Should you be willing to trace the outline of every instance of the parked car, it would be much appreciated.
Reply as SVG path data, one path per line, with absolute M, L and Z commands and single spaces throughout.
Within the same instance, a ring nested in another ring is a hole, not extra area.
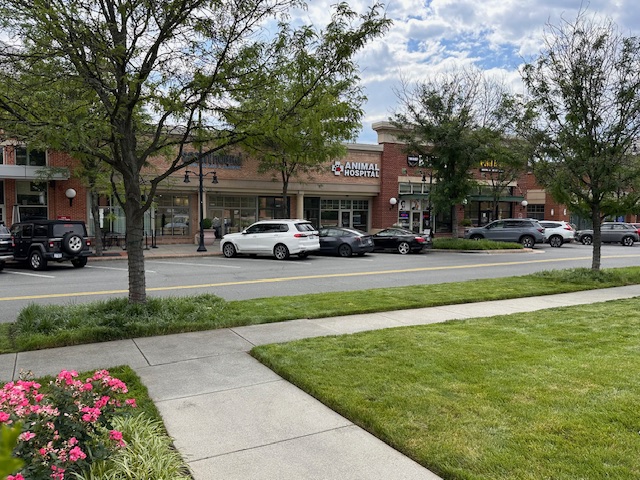
M 13 246 L 10 232 L 8 228 L 4 225 L 0 225 L 0 271 L 4 268 L 5 262 L 13 259 Z
M 0 255 L 12 254 L 13 250 L 11 234 L 8 228 L 4 225 L 0 225 Z
M 601 243 L 620 243 L 625 246 L 633 246 L 635 242 L 640 241 L 640 237 L 636 227 L 630 224 L 619 222 L 605 222 L 601 224 Z M 586 230 L 581 230 L 576 233 L 576 240 L 586 245 L 590 245 L 593 243 L 594 235 L 593 229 L 584 229 Z
M 230 258 L 238 254 L 261 255 L 270 255 L 279 260 L 287 259 L 291 255 L 298 255 L 298 257 L 303 258 L 320 249 L 319 233 L 309 221 L 296 219 L 275 219 L 259 221 L 251 225 L 241 232 L 227 234 L 222 237 L 220 245 L 221 250 L 225 257 Z
M 374 244 L 371 235 L 356 229 L 340 227 L 326 227 L 319 230 L 320 249 L 319 253 L 338 255 L 342 257 L 351 257 L 354 253 L 360 256 L 374 251 Z
M 382 230 L 372 236 L 374 244 L 374 251 L 396 251 L 401 254 L 418 253 L 424 249 L 433 246 L 430 235 L 418 234 L 408 229 L 400 227 L 390 227 Z
M 545 238 L 545 229 L 536 219 L 503 219 L 491 222 L 481 227 L 470 228 L 465 234 L 464 238 L 474 240 L 487 239 L 496 241 L 521 243 L 525 248 L 533 248 L 535 244 L 544 242 Z
M 545 242 L 550 244 L 553 247 L 560 247 L 565 243 L 569 243 L 573 241 L 575 237 L 575 230 L 571 224 L 565 221 L 547 220 L 543 220 L 539 222 L 542 227 L 544 227 Z
M 15 223 L 10 228 L 14 246 L 13 256 L 15 260 L 26 261 L 33 270 L 46 270 L 49 261 L 63 262 L 70 261 L 74 267 L 79 268 L 86 266 L 88 257 L 92 255 L 89 237 L 88 239 L 85 223 L 81 221 L 53 220 L 33 220 Z

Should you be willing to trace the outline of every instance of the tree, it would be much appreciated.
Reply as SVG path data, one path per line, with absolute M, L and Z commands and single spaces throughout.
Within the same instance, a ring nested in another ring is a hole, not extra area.
M 610 20 L 598 21 L 581 10 L 574 22 L 563 21 L 557 26 L 547 26 L 544 50 L 538 58 L 523 69 L 522 76 L 531 96 L 530 108 L 532 113 L 525 135 L 536 145 L 534 172 L 541 183 L 548 188 L 556 200 L 566 204 L 572 211 L 589 217 L 593 223 L 594 235 L 592 269 L 599 270 L 601 261 L 601 221 L 606 216 L 627 213 L 637 204 L 640 174 L 638 159 L 632 150 L 640 130 L 640 39 L 623 37 Z
M 430 197 L 436 211 L 450 210 L 452 219 L 453 237 L 459 236 L 455 209 L 469 194 L 476 183 L 471 174 L 471 169 L 480 167 L 480 161 L 505 161 L 507 157 L 502 140 L 509 131 L 504 112 L 505 104 L 509 98 L 505 86 L 486 77 L 478 69 L 461 69 L 439 75 L 411 87 L 404 83 L 398 93 L 401 109 L 391 120 L 402 132 L 400 139 L 406 142 L 408 151 L 421 154 L 428 159 L 427 164 L 435 181 Z
M 304 5 L 298 0 L 175 0 L 171 2 L 144 0 L 54 0 L 43 3 L 9 0 L 0 5 L 0 18 L 7 36 L 16 40 L 0 50 L 0 83 L 12 86 L 0 94 L 0 121 L 6 133 L 38 131 L 49 144 L 59 146 L 75 155 L 100 159 L 116 172 L 123 186 L 123 194 L 115 193 L 125 213 L 129 277 L 129 302 L 146 302 L 143 248 L 144 214 L 152 203 L 158 184 L 185 166 L 183 151 L 200 126 L 197 113 L 201 112 L 206 123 L 201 130 L 209 135 L 205 155 L 239 143 L 255 132 L 251 120 L 229 124 L 227 118 L 241 118 L 236 100 L 272 82 L 270 75 L 280 47 L 277 41 L 262 38 L 258 35 L 272 19 L 283 19 L 289 9 Z M 303 92 L 282 119 L 297 115 L 297 104 L 312 94 L 316 85 L 338 73 L 354 52 L 349 43 L 354 32 L 375 32 L 378 27 L 380 6 L 376 4 L 353 24 L 347 23 L 351 11 L 342 3 L 337 11 L 340 19 L 334 40 L 334 61 L 319 73 L 319 79 Z M 156 171 L 149 170 L 149 159 L 164 155 L 165 165 Z M 40 101 L 22 101 L 29 96 Z
M 275 82 L 265 83 L 265 88 L 250 93 L 241 103 L 242 121 L 246 121 L 249 115 L 254 115 L 253 132 L 243 144 L 259 159 L 259 172 L 273 172 L 280 176 L 285 211 L 283 215 L 289 219 L 288 185 L 292 177 L 320 170 L 326 166 L 327 161 L 344 156 L 346 152 L 343 142 L 355 139 L 361 126 L 361 105 L 365 99 L 360 86 L 356 64 L 350 59 L 372 37 L 382 34 L 389 24 L 387 19 L 377 19 L 376 10 L 371 10 L 362 20 L 362 24 L 368 26 L 349 33 L 349 40 L 345 42 L 345 22 L 356 17 L 346 4 L 340 4 L 326 30 L 319 32 L 307 27 L 294 30 L 282 28 L 278 40 L 278 54 L 271 75 Z M 343 49 L 341 56 L 336 56 L 336 50 Z M 327 70 L 336 72 L 329 76 L 324 74 Z

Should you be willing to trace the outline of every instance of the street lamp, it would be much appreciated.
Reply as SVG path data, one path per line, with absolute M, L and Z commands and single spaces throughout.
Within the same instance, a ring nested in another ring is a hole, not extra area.
M 198 166 L 199 194 L 199 244 L 196 252 L 205 252 L 207 250 L 204 244 L 204 231 L 203 227 L 204 213 L 204 194 L 203 181 L 204 177 L 210 174 L 212 175 L 212 184 L 217 184 L 218 182 L 217 174 L 215 171 L 211 172 L 203 173 L 202 156 L 202 150 L 200 146 L 200 150 L 198 154 Z M 193 174 L 196 175 L 196 172 L 185 170 L 184 183 L 190 183 L 189 174 Z

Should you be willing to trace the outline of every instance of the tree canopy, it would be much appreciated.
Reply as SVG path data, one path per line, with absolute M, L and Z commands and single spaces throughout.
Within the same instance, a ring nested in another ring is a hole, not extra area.
M 455 207 L 464 201 L 476 184 L 470 170 L 480 167 L 481 162 L 492 161 L 513 162 L 514 152 L 505 148 L 506 137 L 513 132 L 510 115 L 504 115 L 511 98 L 505 86 L 487 77 L 477 69 L 459 69 L 434 76 L 434 77 L 411 86 L 405 83 L 398 93 L 401 107 L 391 120 L 402 132 L 399 138 L 405 142 L 408 151 L 421 154 L 428 159 L 426 166 L 430 168 L 435 182 L 430 196 L 437 211 L 451 210 L 454 237 L 458 234 Z
M 640 131 L 640 38 L 624 37 L 610 20 L 599 21 L 582 10 L 574 21 L 564 21 L 556 26 L 549 25 L 546 32 L 544 49 L 536 61 L 526 65 L 522 74 L 530 95 L 529 112 L 524 133 L 535 147 L 534 170 L 538 179 L 553 195 L 556 200 L 569 206 L 571 210 L 591 218 L 594 230 L 592 269 L 599 269 L 601 256 L 600 223 L 605 216 L 631 213 L 640 197 L 640 165 L 634 146 Z
M 283 49 L 281 35 L 269 36 L 266 29 L 277 23 L 279 31 L 287 31 L 286 16 L 291 8 L 305 6 L 300 0 L 179 0 L 164 3 L 151 0 L 53 0 L 42 3 L 7 0 L 0 5 L 0 23 L 11 42 L 0 45 L 0 122 L 5 132 L 27 140 L 36 135 L 43 144 L 104 162 L 118 174 L 124 194 L 119 197 L 126 219 L 130 302 L 146 301 L 143 249 L 143 215 L 150 206 L 159 183 L 185 166 L 183 150 L 199 130 L 198 137 L 206 147 L 204 155 L 242 142 L 256 134 L 256 117 L 238 107 L 243 99 L 264 88 L 276 92 Z M 372 37 L 381 33 L 386 23 L 377 3 L 360 16 L 343 3 L 336 6 L 332 24 L 316 49 L 334 52 L 318 59 L 327 63 L 312 71 L 304 89 L 291 93 L 289 108 L 278 113 L 281 123 L 297 116 L 306 99 L 312 98 L 317 89 L 353 66 L 352 57 Z M 144 171 L 151 157 L 165 156 L 166 167 L 152 172 Z M 197 121 L 202 112 L 203 125 Z

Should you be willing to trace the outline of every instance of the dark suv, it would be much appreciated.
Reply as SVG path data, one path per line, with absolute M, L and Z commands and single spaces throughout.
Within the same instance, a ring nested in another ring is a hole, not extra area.
M 33 270 L 45 270 L 49 261 L 71 261 L 74 267 L 79 268 L 86 266 L 88 256 L 92 255 L 86 229 L 85 223 L 81 221 L 53 220 L 32 220 L 13 224 L 11 230 L 14 247 L 13 254 L 15 260 L 26 261 Z

